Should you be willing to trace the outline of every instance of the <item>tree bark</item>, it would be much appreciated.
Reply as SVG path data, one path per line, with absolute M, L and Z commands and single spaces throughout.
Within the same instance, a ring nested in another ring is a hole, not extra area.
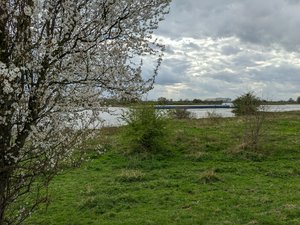
M 7 206 L 6 197 L 7 189 L 9 182 L 9 172 L 5 171 L 4 172 L 0 172 L 0 225 L 4 225 L 5 223 L 5 216 L 4 212 L 6 211 Z M 1 169 L 3 168 L 1 164 Z
M 0 5 L 0 42 L 0 61 L 4 63 L 7 63 L 8 61 L 8 53 L 7 38 L 6 27 L 8 16 L 7 17 L 7 12 L 5 8 L 5 1 L 1 0 Z

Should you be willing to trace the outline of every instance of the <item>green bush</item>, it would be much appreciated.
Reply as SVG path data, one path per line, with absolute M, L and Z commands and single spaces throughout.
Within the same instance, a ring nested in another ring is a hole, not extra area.
M 170 110 L 169 113 L 170 117 L 176 119 L 191 119 L 193 116 L 191 112 L 186 109 L 176 108 L 178 109 Z
M 262 100 L 255 96 L 253 93 L 249 92 L 241 96 L 233 101 L 234 108 L 233 112 L 238 116 L 243 116 L 244 126 L 243 136 L 242 141 L 238 148 L 244 151 L 248 151 L 256 152 L 260 154 L 262 150 L 261 147 L 261 142 L 264 136 L 266 135 L 264 127 L 265 127 L 266 115 L 267 117 L 266 110 L 267 110 L 266 106 L 261 106 Z
M 234 109 L 232 111 L 236 116 L 251 115 L 255 115 L 258 111 L 260 104 L 261 106 L 262 101 L 252 93 L 250 92 L 247 93 L 239 97 L 233 101 L 233 105 Z
M 127 123 L 122 134 L 122 140 L 125 145 L 126 149 L 130 152 L 142 153 L 144 152 L 148 153 L 159 152 L 167 149 L 167 138 L 169 133 L 167 128 L 169 119 L 162 111 L 155 110 L 154 106 L 148 105 L 142 105 L 142 106 L 130 108 L 128 112 L 123 115 L 123 119 Z

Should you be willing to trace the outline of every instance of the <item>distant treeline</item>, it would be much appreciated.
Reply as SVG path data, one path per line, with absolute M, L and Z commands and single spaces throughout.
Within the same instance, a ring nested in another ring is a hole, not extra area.
M 198 99 L 188 100 L 190 99 L 184 99 L 177 100 L 169 99 L 162 97 L 155 100 L 150 100 L 130 99 L 131 100 L 125 99 L 105 99 L 105 101 L 106 105 L 113 106 L 127 106 L 144 103 L 146 104 L 159 105 L 219 105 L 223 103 L 227 103 L 232 101 L 229 99 L 204 100 Z M 300 102 L 289 99 L 290 100 L 284 101 L 286 100 L 274 101 L 262 100 L 263 105 L 264 104 L 274 105 L 291 104 L 295 104 L 300 103 Z

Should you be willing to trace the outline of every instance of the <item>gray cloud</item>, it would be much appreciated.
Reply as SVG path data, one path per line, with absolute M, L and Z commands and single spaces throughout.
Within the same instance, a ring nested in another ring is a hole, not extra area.
M 228 46 L 223 46 L 222 49 L 222 54 L 225 55 L 234 55 L 239 53 L 240 51 L 241 53 L 241 49 L 235 46 L 231 46 L 227 45 Z
M 300 0 L 200 0 L 173 0 L 171 7 L 171 12 L 162 23 L 156 35 L 166 46 L 166 50 L 155 88 L 149 95 L 154 98 L 162 96 L 175 99 L 188 98 L 229 97 L 233 98 L 247 91 L 255 91 L 258 95 L 273 99 L 284 99 L 295 98 L 300 95 Z
M 187 37 L 192 37 L 197 38 L 205 36 L 224 37 L 236 36 L 243 40 L 264 45 L 275 44 L 279 44 L 290 50 L 299 50 L 300 46 L 300 2 L 288 0 L 224 0 L 203 0 L 199 1 L 195 0 L 174 0 L 171 6 L 171 14 L 167 16 L 166 21 L 161 24 L 160 34 L 174 38 Z
M 260 81 L 267 82 L 274 82 L 283 84 L 287 84 L 286 88 L 289 89 L 290 87 L 295 85 L 299 87 L 300 81 L 300 68 L 299 66 L 289 65 L 282 65 L 279 67 L 267 67 L 262 70 L 253 72 L 254 76 L 255 79 Z
M 157 76 L 156 83 L 162 85 L 167 85 L 185 82 L 189 80 L 189 77 L 187 76 L 187 72 L 186 72 L 190 65 L 188 61 L 171 58 L 172 59 L 166 59 L 163 64 L 160 70 L 160 73 L 165 75 L 161 76 Z
M 236 73 L 232 72 L 228 72 L 224 71 L 225 72 L 220 72 L 213 74 L 208 74 L 207 76 L 221 82 L 225 82 L 230 83 L 234 85 L 237 85 L 243 81 L 242 78 L 241 74 Z M 222 86 L 224 87 L 224 83 Z

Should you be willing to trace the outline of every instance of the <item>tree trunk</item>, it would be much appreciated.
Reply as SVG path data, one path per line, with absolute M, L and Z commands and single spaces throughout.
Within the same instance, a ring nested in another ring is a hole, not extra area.
M 5 223 L 5 213 L 7 206 L 7 201 L 6 197 L 9 180 L 9 173 L 4 171 L 5 172 L 0 172 L 0 225 L 4 225 Z M 1 165 L 1 170 L 3 169 L 3 165 Z
M 7 32 L 6 28 L 7 20 L 7 14 L 4 4 L 6 2 L 1 0 L 0 7 L 0 14 L 2 18 L 0 20 L 0 61 L 4 63 L 7 63 L 8 61 L 8 54 L 7 37 Z
M 0 141 L 0 225 L 6 224 L 5 223 L 4 219 L 5 213 L 6 208 L 7 210 L 7 194 L 8 192 L 11 169 L 10 169 L 7 157 L 7 153 L 9 148 L 10 138 L 10 134 L 8 131 L 6 126 L 2 125 L 0 125 L 0 134 L 1 132 Z

